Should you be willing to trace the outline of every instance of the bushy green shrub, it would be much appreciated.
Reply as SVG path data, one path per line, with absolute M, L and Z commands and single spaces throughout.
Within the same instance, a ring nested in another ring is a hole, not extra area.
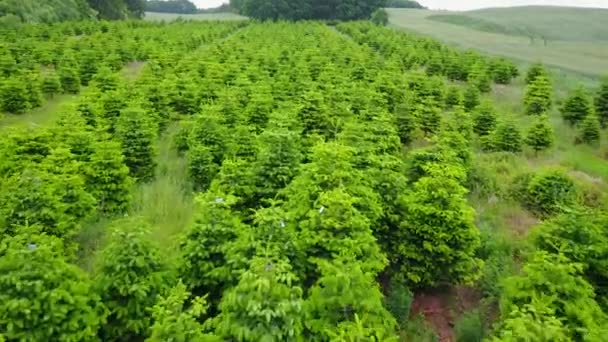
M 473 113 L 473 126 L 474 132 L 480 136 L 486 136 L 490 134 L 496 127 L 497 123 L 497 116 L 494 109 L 493 105 L 489 102 L 484 102 L 478 107 L 477 107 Z
M 505 121 L 498 124 L 495 130 L 488 136 L 487 136 L 483 142 L 485 149 L 491 151 L 500 151 L 505 152 L 518 153 L 523 150 L 523 138 L 517 126 L 511 121 Z
M 19 114 L 24 112 L 31 108 L 29 101 L 29 94 L 28 89 L 23 79 L 15 77 L 10 77 L 2 80 L 0 84 L 0 110 L 11 113 Z
M 583 121 L 580 126 L 579 140 L 584 143 L 592 146 L 596 146 L 599 144 L 601 137 L 601 131 L 600 122 L 597 116 L 592 114 L 587 116 Z
M 475 86 L 471 85 L 468 85 L 464 93 L 464 99 L 463 104 L 466 110 L 470 112 L 476 108 L 481 102 L 480 97 L 480 93 L 479 89 Z
M 571 93 L 564 103 L 561 109 L 562 116 L 565 121 L 571 126 L 575 126 L 584 120 L 593 110 L 591 101 L 588 95 L 586 90 L 583 86 L 579 86 Z
M 136 107 L 131 107 L 122 111 L 116 121 L 116 135 L 121 144 L 125 160 L 125 164 L 129 167 L 131 176 L 140 181 L 147 181 L 153 178 L 155 174 L 157 152 L 155 143 L 156 137 L 156 130 L 152 125 L 151 120 L 146 112 L 140 108 Z
M 602 82 L 599 90 L 595 99 L 595 111 L 599 119 L 601 124 L 604 128 L 608 126 L 608 77 L 605 77 Z
M 118 223 L 107 244 L 99 256 L 97 271 L 95 278 L 95 287 L 100 296 L 102 301 L 109 311 L 108 321 L 103 325 L 100 334 L 105 341 L 120 341 L 126 338 L 131 339 L 142 339 L 148 336 L 152 323 L 151 310 L 158 300 L 158 296 L 164 295 L 169 288 L 168 267 L 158 247 L 151 242 L 149 235 L 149 227 L 142 219 L 136 218 L 122 221 Z
M 566 207 L 573 204 L 576 198 L 576 189 L 574 181 L 565 173 L 561 170 L 557 169 L 546 169 L 534 175 L 527 186 L 524 202 L 526 207 L 537 215 L 543 217 L 549 216 L 561 211 Z
M 93 291 L 91 281 L 81 269 L 63 260 L 60 240 L 35 231 L 5 241 L 0 247 L 0 330 L 8 341 L 90 341 L 97 339 L 98 329 L 105 320 L 106 312 L 98 297 Z
M 480 312 L 476 310 L 465 313 L 455 323 L 454 329 L 456 342 L 482 342 L 484 338 L 484 329 L 482 320 Z
M 391 279 L 387 297 L 385 297 L 385 305 L 387 309 L 395 318 L 399 325 L 404 324 L 409 319 L 411 308 L 413 301 L 413 294 L 403 281 L 396 277 Z
M 531 65 L 528 71 L 526 76 L 525 83 L 528 85 L 534 82 L 538 77 L 542 77 L 549 78 L 549 74 L 545 67 L 542 63 L 536 63 L 532 65 Z
M 537 153 L 540 151 L 546 150 L 552 147 L 554 143 L 555 139 L 553 127 L 550 125 L 548 117 L 545 115 L 541 115 L 534 123 L 530 128 L 527 133 L 525 141 L 528 146 L 529 146 Z
M 383 9 L 378 9 L 372 13 L 371 17 L 371 21 L 377 25 L 384 26 L 388 24 L 389 19 L 387 11 Z
M 553 90 L 551 84 L 547 78 L 542 76 L 540 76 L 533 79 L 535 80 L 526 86 L 524 98 L 524 103 L 526 114 L 531 115 L 540 115 L 549 111 L 552 106 Z
M 62 92 L 61 81 L 60 77 L 54 72 L 49 72 L 44 78 L 42 84 L 42 90 L 46 95 L 51 97 Z

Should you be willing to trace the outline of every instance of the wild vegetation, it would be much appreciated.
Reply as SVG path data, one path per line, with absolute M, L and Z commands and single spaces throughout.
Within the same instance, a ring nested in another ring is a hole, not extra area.
M 606 288 L 608 251 L 605 160 L 593 159 L 602 152 L 608 109 L 608 79 L 597 90 L 581 86 L 565 96 L 556 95 L 553 74 L 540 63 L 525 71 L 508 59 L 453 48 L 434 40 L 364 22 L 346 22 L 330 27 L 320 22 L 175 22 L 171 23 L 87 21 L 25 26 L 0 37 L 4 50 L 0 60 L 0 109 L 13 121 L 69 92 L 73 101 L 41 126 L 26 128 L 3 125 L 0 141 L 0 340 L 207 341 L 504 341 L 603 341 L 608 331 L 608 292 Z M 499 97 L 501 89 L 517 86 L 527 83 L 517 100 L 518 113 L 509 113 Z M 566 146 L 600 167 L 569 165 L 557 161 Z M 440 296 L 452 298 L 457 308 L 447 312 Z M 124 75 L 135 64 L 140 66 L 131 78 Z

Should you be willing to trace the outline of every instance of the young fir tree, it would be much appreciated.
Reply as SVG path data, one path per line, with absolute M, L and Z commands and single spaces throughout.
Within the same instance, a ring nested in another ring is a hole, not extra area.
M 595 114 L 591 114 L 586 117 L 581 124 L 580 127 L 579 139 L 584 143 L 589 145 L 596 146 L 599 144 L 601 136 L 601 127 L 600 122 L 598 118 Z
M 209 301 L 215 305 L 219 302 L 225 289 L 235 285 L 238 280 L 238 275 L 246 269 L 248 261 L 245 255 L 239 250 L 248 248 L 247 233 L 249 229 L 231 209 L 231 205 L 235 202 L 236 198 L 220 193 L 209 192 L 196 198 L 198 210 L 191 227 L 186 229 L 180 240 L 180 254 L 178 270 L 182 280 L 191 292 L 196 295 L 209 294 Z M 245 245 L 240 245 L 244 241 Z
M 464 95 L 463 104 L 466 111 L 470 112 L 474 110 L 481 102 L 480 97 L 481 97 L 479 89 L 475 86 L 469 84 L 465 90 Z
M 106 313 L 98 297 L 92 289 L 92 282 L 80 268 L 65 261 L 62 256 L 62 245 L 60 239 L 34 231 L 30 233 L 25 233 L 12 238 L 5 239 L 0 248 L 0 330 L 7 341 L 92 341 L 96 339 L 98 330 L 105 318 Z
M 414 112 L 414 116 L 417 120 L 417 125 L 420 129 L 423 132 L 427 135 L 432 135 L 438 132 L 441 125 L 441 108 L 433 101 L 428 99 L 424 99 L 419 103 L 415 107 Z
M 476 62 L 471 68 L 468 78 L 468 83 L 478 88 L 480 92 L 485 93 L 490 92 L 492 88 L 491 89 L 491 84 L 492 80 L 487 67 L 484 62 Z
M 458 86 L 453 85 L 448 87 L 448 89 L 446 93 L 445 104 L 447 109 L 454 108 L 452 107 L 463 105 L 464 101 L 464 98 L 463 93 Z
M 523 139 L 519 129 L 512 121 L 506 121 L 499 124 L 498 125 L 493 133 L 488 137 L 490 146 L 490 150 L 517 153 L 521 152 L 523 149 Z
M 485 100 L 473 113 L 473 128 L 474 132 L 480 136 L 486 136 L 490 134 L 496 127 L 497 123 L 497 116 L 494 108 L 491 102 Z
M 394 117 L 395 123 L 401 143 L 405 145 L 409 144 L 414 139 L 414 133 L 416 129 L 416 121 L 412 112 L 412 105 L 409 101 L 405 101 L 396 105 L 395 110 Z
M 286 128 L 267 128 L 258 138 L 258 147 L 257 160 L 255 164 L 255 174 L 256 184 L 258 191 L 258 198 L 272 198 L 276 195 L 278 191 L 287 186 L 298 172 L 299 165 L 302 158 L 300 151 L 301 147 L 300 138 L 299 134 Z
M 539 75 L 533 82 L 526 86 L 524 98 L 524 103 L 526 114 L 531 115 L 540 115 L 547 112 L 551 109 L 552 104 L 553 90 L 548 78 Z
M 84 169 L 84 175 L 87 186 L 98 201 L 98 206 L 101 213 L 109 215 L 117 215 L 126 212 L 130 203 L 132 180 L 129 174 L 129 168 L 126 166 L 124 157 L 119 143 L 110 141 L 100 141 L 95 146 L 94 151 Z
M 321 276 L 315 285 L 310 289 L 310 293 L 304 304 L 306 335 L 310 341 L 326 341 L 330 340 L 343 341 L 389 341 L 395 339 L 396 321 L 383 305 L 383 296 L 375 280 L 375 275 L 362 269 L 360 264 L 354 260 L 350 260 L 345 255 L 335 260 L 319 261 Z
M 220 167 L 214 160 L 214 157 L 210 148 L 201 144 L 190 146 L 186 154 L 188 173 L 191 182 L 195 191 L 203 191 L 207 190 L 219 171 Z
M 18 114 L 22 113 L 30 109 L 28 88 L 21 78 L 13 77 L 8 77 L 0 82 L 0 111 Z
M 129 167 L 131 175 L 139 181 L 148 181 L 154 177 L 156 166 L 156 154 L 157 154 L 155 142 L 156 138 L 156 132 L 147 113 L 139 107 L 131 107 L 122 111 L 116 122 L 116 135 L 121 144 L 126 165 Z
M 100 336 L 106 341 L 140 340 L 148 336 L 152 321 L 150 309 L 156 304 L 158 297 L 164 295 L 169 288 L 168 268 L 159 248 L 152 243 L 149 237 L 148 225 L 138 218 L 120 222 L 107 244 L 100 254 L 95 281 L 95 287 L 100 296 L 102 301 L 109 311 L 108 319 L 101 329 Z
M 147 342 L 164 342 L 168 341 L 181 342 L 220 342 L 221 340 L 218 336 L 204 333 L 204 327 L 199 321 L 207 312 L 207 305 L 205 299 L 200 297 L 195 297 L 189 302 L 190 295 L 185 286 L 180 282 L 172 289 L 166 297 L 160 298 L 157 303 L 152 309 L 152 315 L 154 323 L 150 329 L 150 337 L 145 340 Z
M 578 86 L 574 91 L 566 100 L 563 105 L 561 109 L 562 116 L 565 121 L 571 126 L 575 126 L 582 122 L 592 111 L 592 105 L 591 100 L 588 95 L 586 89 L 582 86 Z
M 480 244 L 480 234 L 474 223 L 474 211 L 465 200 L 466 189 L 454 178 L 445 176 L 449 173 L 442 168 L 460 168 L 456 165 L 442 165 L 441 167 L 431 166 L 431 175 L 419 179 L 414 185 L 414 190 L 403 197 L 402 207 L 404 211 L 404 218 L 400 228 L 401 233 L 399 254 L 390 256 L 401 273 L 410 284 L 417 286 L 434 286 L 442 284 L 453 284 L 468 283 L 479 278 L 482 261 L 476 257 L 475 253 Z
M 280 259 L 265 257 L 255 257 L 251 262 L 249 269 L 241 275 L 237 285 L 226 291 L 219 306 L 221 312 L 215 320 L 216 332 L 224 340 L 255 341 L 297 341 L 303 339 L 303 313 L 302 300 L 303 290 L 296 285 L 298 280 L 292 272 L 288 261 Z
M 43 93 L 52 98 L 57 94 L 62 93 L 61 81 L 60 76 L 54 71 L 50 71 L 44 78 L 42 84 L 42 89 Z
M 61 82 L 61 87 L 65 93 L 72 94 L 77 94 L 80 90 L 80 81 L 78 73 L 73 67 L 68 66 L 64 66 L 60 68 L 59 67 L 58 71 Z
M 553 128 L 550 123 L 547 115 L 541 115 L 531 127 L 528 131 L 526 136 L 525 143 L 530 147 L 537 153 L 540 151 L 546 150 L 552 147 L 554 143 L 555 139 L 554 132 Z
M 538 77 L 542 77 L 549 78 L 549 74 L 548 72 L 542 63 L 534 63 L 528 70 L 525 81 L 526 85 L 528 85 L 534 82 Z
M 28 102 L 31 108 L 35 108 L 39 107 L 43 104 L 44 98 L 42 91 L 42 84 L 38 73 L 30 72 L 26 72 L 23 78 L 23 81 L 26 85 L 28 97 Z
M 91 80 L 94 82 L 96 87 L 103 92 L 117 90 L 120 84 L 121 80 L 119 75 L 113 71 L 110 67 L 106 66 L 101 66 Z
M 596 98 L 595 99 L 595 111 L 599 119 L 601 124 L 604 128 L 608 127 L 608 77 L 604 77 Z
M 530 260 L 523 266 L 523 274 L 506 279 L 501 300 L 501 312 L 507 317 L 516 310 L 538 303 L 544 303 L 549 312 L 563 323 L 570 341 L 584 340 L 588 337 L 599 336 L 600 332 L 606 333 L 608 318 L 594 299 L 593 287 L 581 277 L 581 269 L 580 264 L 573 263 L 562 255 L 545 253 L 541 251 L 532 255 Z

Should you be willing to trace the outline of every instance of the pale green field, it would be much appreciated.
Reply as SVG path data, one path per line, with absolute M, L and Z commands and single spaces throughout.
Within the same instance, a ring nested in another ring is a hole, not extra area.
M 241 16 L 237 14 L 231 13 L 220 13 L 198 14 L 179 14 L 165 13 L 145 12 L 145 20 L 160 21 L 172 21 L 180 18 L 184 20 L 247 20 L 247 17 Z
M 447 43 L 465 48 L 471 48 L 490 54 L 503 56 L 529 63 L 541 61 L 551 66 L 592 76 L 608 74 L 608 19 L 608 10 L 585 10 L 566 8 L 536 7 L 522 7 L 518 8 L 497 9 L 467 12 L 455 12 L 400 9 L 388 9 L 391 26 L 412 31 L 439 39 Z M 518 30 L 533 31 L 536 38 L 532 44 L 530 37 L 525 35 L 517 35 Z M 548 37 L 547 47 L 539 36 Z M 441 15 L 442 21 L 428 17 Z M 485 28 L 479 22 L 492 24 Z M 457 24 L 444 22 L 447 15 L 449 20 Z

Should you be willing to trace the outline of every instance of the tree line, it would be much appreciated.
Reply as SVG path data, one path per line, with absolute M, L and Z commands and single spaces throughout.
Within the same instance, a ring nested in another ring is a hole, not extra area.
M 338 0 L 306 0 L 300 1 L 278 0 L 230 0 L 231 7 L 241 14 L 257 19 L 266 20 L 348 20 L 365 19 L 369 18 L 372 13 L 384 5 L 384 0 L 366 0 L 360 1 Z
M 48 23 L 72 20 L 83 20 L 97 18 L 97 19 L 116 20 L 131 18 L 143 18 L 145 7 L 145 0 L 50 0 L 46 1 L 30 0 L 7 0 L 0 3 L 0 23 L 7 25 L 13 25 L 26 22 L 33 22 Z

